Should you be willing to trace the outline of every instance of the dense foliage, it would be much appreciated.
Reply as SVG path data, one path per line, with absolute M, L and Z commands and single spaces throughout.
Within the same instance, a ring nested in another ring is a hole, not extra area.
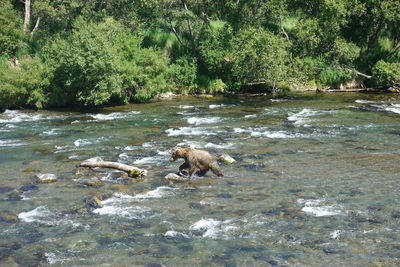
M 163 0 L 146 1 L 96 0 L 85 1 L 75 0 L 3 0 L 0 4 L 0 100 L 0 108 L 27 106 L 39 108 L 72 105 L 96 106 L 111 103 L 144 102 L 163 92 L 171 92 L 184 94 L 255 90 L 263 92 L 276 92 L 286 89 L 338 87 L 347 83 L 387 88 L 400 88 L 400 1 L 386 0 L 270 0 L 227 1 Z

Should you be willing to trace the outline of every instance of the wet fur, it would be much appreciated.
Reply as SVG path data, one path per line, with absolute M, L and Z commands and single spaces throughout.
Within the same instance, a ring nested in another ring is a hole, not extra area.
M 207 151 L 190 148 L 178 148 L 172 153 L 170 161 L 175 161 L 180 158 L 182 158 L 186 161 L 179 167 L 179 171 L 181 174 L 183 170 L 187 170 L 189 179 L 192 176 L 196 169 L 200 170 L 199 176 L 203 176 L 210 170 L 218 176 L 223 176 L 218 164 Z

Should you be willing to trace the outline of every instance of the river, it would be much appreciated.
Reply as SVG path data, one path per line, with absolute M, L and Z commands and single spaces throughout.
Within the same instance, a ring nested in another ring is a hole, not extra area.
M 88 111 L 52 111 L 8 110 L 0 115 L 0 265 L 11 266 L 38 264 L 57 266 L 288 266 L 400 266 L 400 95 L 346 93 L 342 94 L 303 93 L 271 98 L 266 96 L 252 97 L 247 96 L 203 98 L 185 97 L 146 104 L 121 106 Z M 208 150 L 213 155 L 228 154 L 238 161 L 231 165 L 220 163 L 224 176 L 219 178 L 210 172 L 204 177 L 194 177 L 190 182 L 172 183 L 163 179 L 166 174 L 177 171 L 181 161 L 169 163 L 170 150 L 178 146 L 189 146 Z M 90 171 L 76 168 L 81 161 L 95 156 L 148 169 L 148 177 L 133 180 L 110 169 Z M 52 173 L 58 176 L 58 182 L 45 184 L 37 183 L 34 178 L 37 173 Z M 101 185 L 88 186 L 83 182 L 94 177 L 101 179 Z M 94 195 L 102 202 L 92 206 L 86 203 Z

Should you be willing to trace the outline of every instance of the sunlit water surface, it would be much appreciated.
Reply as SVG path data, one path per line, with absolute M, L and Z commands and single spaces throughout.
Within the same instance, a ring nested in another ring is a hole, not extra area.
M 0 265 L 13 266 L 35 264 L 62 266 L 92 265 L 101 266 L 320 266 L 394 266 L 400 264 L 400 163 L 400 97 L 395 95 L 351 94 L 298 94 L 271 99 L 266 97 L 216 97 L 212 99 L 188 97 L 141 105 L 132 105 L 87 112 L 9 111 L 0 114 Z M 169 163 L 170 150 L 178 146 L 189 146 L 208 150 L 213 155 L 228 154 L 238 161 L 232 165 L 220 164 L 225 176 L 217 179 L 211 172 L 205 177 L 194 177 L 191 182 L 171 183 L 163 179 L 166 174 L 176 172 L 181 162 Z M 148 169 L 149 175 L 143 179 L 133 179 L 113 173 L 112 169 L 91 171 L 76 168 L 81 161 L 95 156 Z M 60 178 L 57 182 L 48 184 L 35 183 L 34 175 L 40 173 L 54 173 Z M 102 186 L 83 186 L 82 181 L 93 177 L 101 178 Z M 96 207 L 85 202 L 96 195 L 103 201 Z

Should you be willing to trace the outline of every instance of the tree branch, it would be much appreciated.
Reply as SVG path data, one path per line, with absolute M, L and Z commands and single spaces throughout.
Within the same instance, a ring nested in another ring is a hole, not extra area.
M 37 30 L 38 30 L 40 21 L 40 17 L 38 17 L 35 25 L 34 28 L 30 34 L 31 36 L 30 38 L 32 39 Z

